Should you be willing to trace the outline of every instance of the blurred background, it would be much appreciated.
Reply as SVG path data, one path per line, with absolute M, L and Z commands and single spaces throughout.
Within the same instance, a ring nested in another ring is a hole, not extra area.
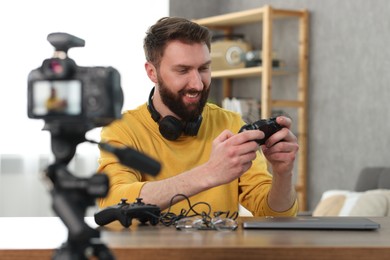
M 149 26 L 163 16 L 167 16 L 169 11 L 169 0 L 151 0 L 139 1 L 134 5 L 124 0 L 85 0 L 81 1 L 71 0 L 66 1 L 52 0 L 16 0 L 0 2 L 0 58 L 1 83 L 0 92 L 0 117 L 1 121 L 0 134 L 0 216 L 52 216 L 51 201 L 45 182 L 42 178 L 42 171 L 54 159 L 51 152 L 49 132 L 41 130 L 44 124 L 43 120 L 35 120 L 27 118 L 27 77 L 30 71 L 41 66 L 43 60 L 52 57 L 54 48 L 47 40 L 47 34 L 54 32 L 66 32 L 85 40 L 85 47 L 72 48 L 68 54 L 79 66 L 111 66 L 120 71 L 125 100 L 123 109 L 134 108 L 147 101 L 151 84 L 144 71 L 143 38 Z M 98 151 L 96 145 L 85 143 L 78 146 L 76 155 L 68 167 L 77 176 L 90 176 L 96 172 Z M 87 133 L 88 138 L 99 141 L 100 127 Z
M 1 73 L 0 102 L 0 216 L 45 216 L 52 215 L 49 196 L 41 176 L 42 171 L 52 159 L 48 132 L 41 131 L 44 121 L 27 119 L 27 76 L 30 71 L 40 66 L 44 59 L 51 57 L 53 48 L 46 39 L 48 33 L 60 31 L 67 32 L 84 39 L 86 43 L 85 48 L 73 48 L 68 54 L 81 66 L 112 66 L 120 70 L 125 98 L 124 109 L 133 108 L 147 101 L 151 84 L 144 71 L 144 58 L 142 42 L 145 32 L 158 18 L 168 15 L 195 19 L 271 5 L 276 8 L 287 9 L 307 9 L 309 13 L 309 54 L 308 159 L 308 210 L 313 209 L 325 191 L 332 189 L 353 190 L 361 169 L 372 166 L 390 166 L 389 156 L 390 138 L 390 72 L 390 21 L 387 17 L 390 12 L 390 6 L 386 0 L 369 1 L 361 0 L 333 0 L 321 1 L 299 0 L 196 0 L 145 0 L 141 1 L 107 0 L 62 1 L 54 0 L 14 0 L 0 2 L 0 69 Z M 96 169 L 97 149 L 94 145 L 82 144 L 69 167 L 76 175 L 91 176 Z M 250 79 L 233 85 L 233 94 L 238 97 L 259 97 L 259 83 Z M 254 44 L 260 42 L 258 27 L 252 27 L 245 33 Z M 281 42 L 275 42 L 279 52 L 288 55 L 289 38 Z M 212 93 L 217 103 L 220 96 L 219 81 L 214 80 Z M 284 35 L 295 35 L 294 26 L 280 27 Z M 99 128 L 87 133 L 91 139 L 99 139 Z M 282 80 L 273 81 L 275 87 L 286 84 Z

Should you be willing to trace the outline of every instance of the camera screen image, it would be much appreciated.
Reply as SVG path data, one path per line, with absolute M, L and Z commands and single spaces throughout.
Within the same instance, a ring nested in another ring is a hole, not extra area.
M 41 81 L 37 81 L 33 82 L 31 92 L 32 90 L 32 113 L 35 117 L 66 116 L 78 116 L 82 114 L 82 83 L 78 80 L 56 80 L 54 81 L 45 80 Z

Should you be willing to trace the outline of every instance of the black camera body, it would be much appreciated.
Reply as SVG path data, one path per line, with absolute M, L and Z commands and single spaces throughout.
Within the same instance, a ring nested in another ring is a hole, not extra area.
M 96 127 L 104 126 L 121 117 L 121 111 L 123 103 L 123 93 L 121 87 L 119 71 L 112 67 L 79 67 L 73 60 L 68 57 L 67 52 L 69 48 L 76 47 L 84 47 L 85 41 L 72 35 L 65 33 L 53 33 L 48 35 L 48 40 L 55 48 L 54 57 L 44 60 L 41 67 L 31 71 L 28 77 L 28 114 L 29 118 L 40 119 L 44 119 L 50 131 L 52 127 L 63 129 L 69 132 L 85 132 Z

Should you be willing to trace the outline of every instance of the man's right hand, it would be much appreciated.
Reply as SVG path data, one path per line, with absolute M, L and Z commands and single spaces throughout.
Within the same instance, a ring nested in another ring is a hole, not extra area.
M 206 164 L 208 174 L 207 177 L 210 183 L 209 186 L 216 186 L 228 183 L 238 178 L 250 168 L 254 159 L 256 158 L 256 152 L 258 151 L 259 147 L 255 140 L 264 138 L 264 133 L 257 130 L 250 130 L 237 134 L 233 134 L 230 130 L 225 130 L 212 142 L 212 149 L 209 161 Z

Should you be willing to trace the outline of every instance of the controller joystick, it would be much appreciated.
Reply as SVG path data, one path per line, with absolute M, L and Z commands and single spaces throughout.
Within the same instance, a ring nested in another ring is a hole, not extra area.
M 127 203 L 127 199 L 123 199 L 116 205 L 107 207 L 99 211 L 94 215 L 95 221 L 99 226 L 103 226 L 117 220 L 125 227 L 128 228 L 131 224 L 133 218 L 137 219 L 143 224 L 149 221 L 153 225 L 158 224 L 161 212 L 160 208 L 155 205 L 150 204 L 146 204 L 142 202 L 142 198 L 137 198 L 135 202 L 131 204 Z
M 240 133 L 247 130 L 259 130 L 263 132 L 264 132 L 264 138 L 262 139 L 255 140 L 259 145 L 263 145 L 269 137 L 275 133 L 283 128 L 283 127 L 276 122 L 276 117 L 271 117 L 273 118 L 259 120 L 251 124 L 247 124 L 241 127 L 240 131 L 239 129 L 239 133 Z

